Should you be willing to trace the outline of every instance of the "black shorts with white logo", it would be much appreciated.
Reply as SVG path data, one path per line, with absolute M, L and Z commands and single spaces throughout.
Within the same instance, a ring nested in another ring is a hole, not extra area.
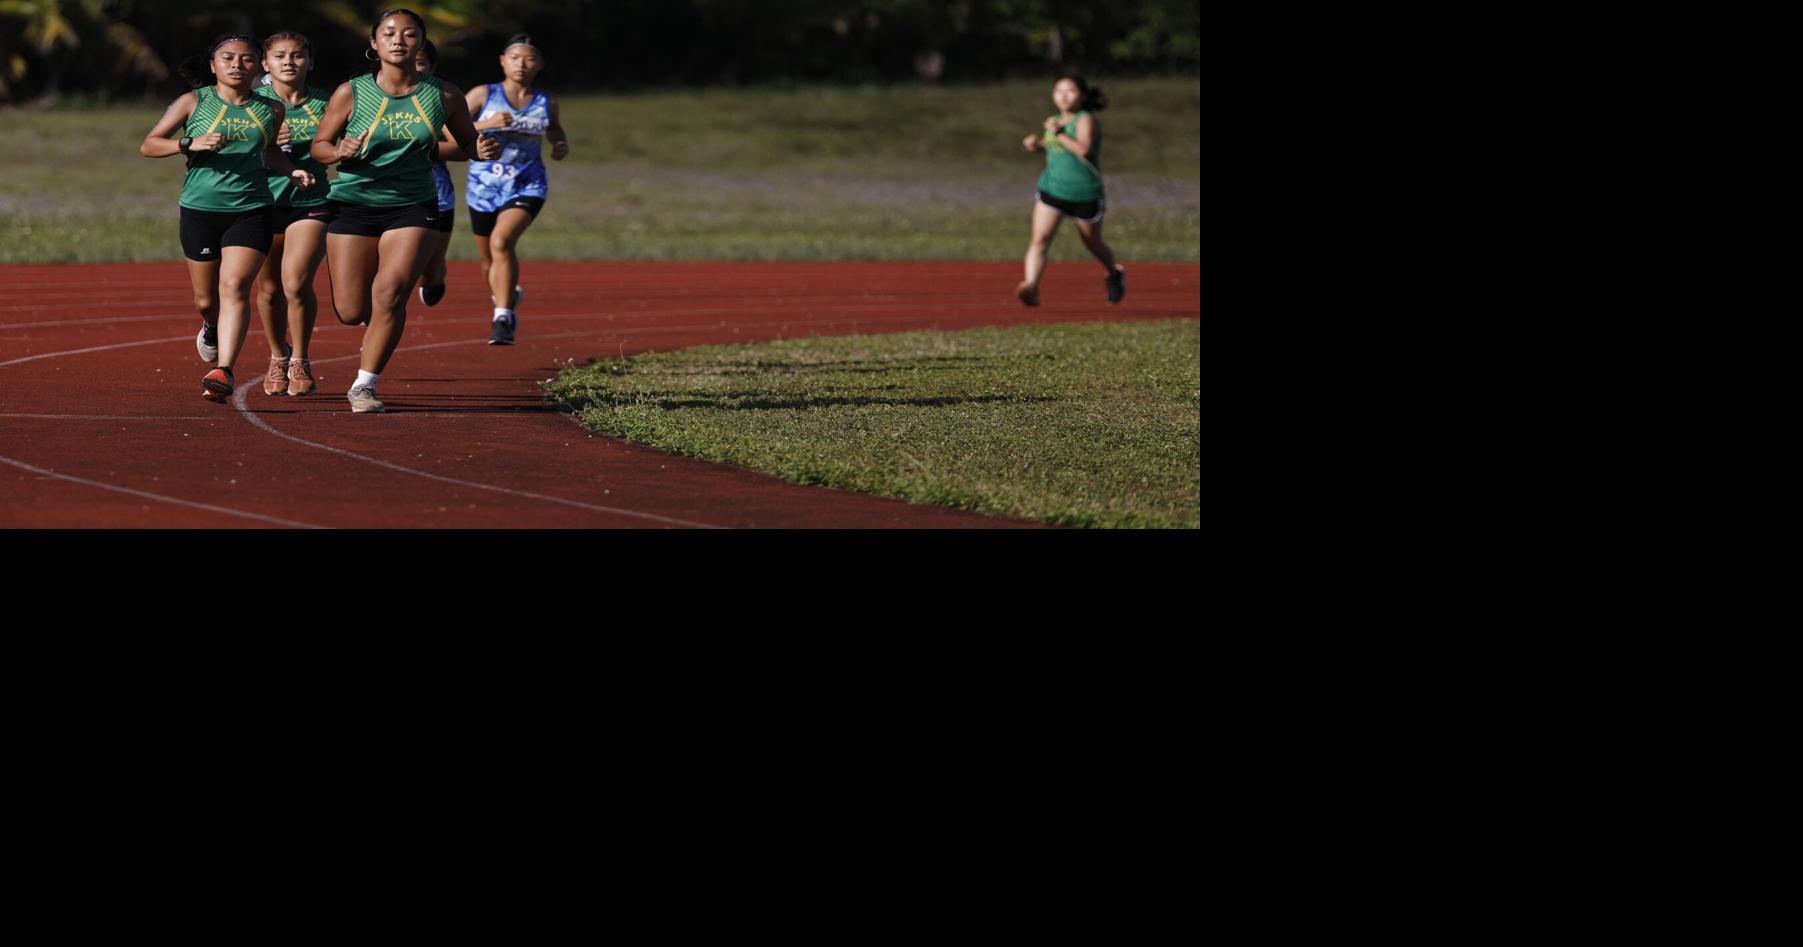
M 438 211 L 439 218 L 435 225 L 437 230 L 444 233 L 452 233 L 455 219 L 455 210 L 453 206 L 452 208 L 443 208 Z
M 329 225 L 336 216 L 334 205 L 328 203 L 304 207 L 293 207 L 279 206 L 273 209 L 273 228 L 276 233 L 282 233 L 293 223 L 301 221 L 316 221 Z
M 533 197 L 517 197 L 508 201 L 492 212 L 478 211 L 472 208 L 470 212 L 472 233 L 477 236 L 491 236 L 499 214 L 507 209 L 518 208 L 526 210 L 534 220 L 545 203 L 545 199 Z
M 328 226 L 328 233 L 366 237 L 378 237 L 390 230 L 413 227 L 437 229 L 441 215 L 434 200 L 417 204 L 381 207 L 339 202 L 331 202 L 337 216 Z
M 1092 224 L 1101 220 L 1105 212 L 1106 205 L 1105 196 L 1101 197 L 1094 201 L 1082 202 L 1073 202 L 1055 198 L 1040 189 L 1037 193 L 1038 202 L 1057 210 L 1062 214 L 1087 224 Z
M 181 207 L 179 234 L 184 254 L 189 259 L 201 262 L 218 262 L 225 246 L 244 246 L 267 255 L 272 241 L 271 208 L 265 207 L 246 211 L 210 212 Z

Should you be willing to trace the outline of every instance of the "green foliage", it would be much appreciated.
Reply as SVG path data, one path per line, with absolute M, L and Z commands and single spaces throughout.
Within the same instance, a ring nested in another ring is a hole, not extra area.
M 1195 74 L 1200 68 L 1200 8 L 1171 0 L 1116 0 L 1107 4 L 1050 0 L 616 0 L 604 4 L 532 0 L 419 0 L 409 5 L 424 17 L 448 75 L 472 82 L 493 78 L 495 58 L 509 34 L 528 31 L 548 57 L 546 82 L 561 90 L 796 81 L 820 82 L 985 81 L 1071 69 L 1098 75 L 1129 71 Z M 64 96 L 164 97 L 180 90 L 175 68 L 210 36 L 231 30 L 266 35 L 279 29 L 297 30 L 313 39 L 319 83 L 335 82 L 359 70 L 375 5 L 336 0 L 305 4 L 198 4 L 186 0 L 0 0 L 0 101 L 57 100 Z
M 549 387 L 554 398 L 598 432 L 643 442 L 681 454 L 763 470 L 794 482 L 838 487 L 940 505 L 1083 527 L 1200 527 L 1200 323 L 1178 322 L 1041 326 L 870 336 L 820 337 L 745 346 L 713 346 L 570 366 Z

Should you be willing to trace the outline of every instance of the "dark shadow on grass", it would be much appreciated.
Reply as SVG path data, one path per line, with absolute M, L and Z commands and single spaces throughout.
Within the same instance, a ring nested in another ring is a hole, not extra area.
M 873 397 L 835 397 L 804 399 L 780 399 L 728 393 L 713 397 L 655 396 L 626 401 L 604 403 L 591 400 L 573 406 L 574 411 L 592 407 L 652 407 L 663 410 L 677 410 L 694 408 L 724 410 L 788 410 L 853 406 L 935 407 L 969 404 L 1002 403 L 1043 403 L 1060 400 L 1052 397 L 998 395 L 963 397 L 896 398 Z
M 1001 360 L 991 356 L 944 356 L 904 361 L 860 359 L 801 363 L 764 363 L 711 366 L 695 370 L 671 371 L 652 368 L 626 373 L 643 376 L 666 375 L 699 376 L 717 375 L 796 374 L 805 372 L 836 371 L 855 373 L 876 373 L 909 370 L 954 368 L 975 364 L 991 364 Z

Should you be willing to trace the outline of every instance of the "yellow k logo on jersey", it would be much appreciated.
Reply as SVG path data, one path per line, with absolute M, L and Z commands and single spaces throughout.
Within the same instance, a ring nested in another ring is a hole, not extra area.
M 251 131 L 259 129 L 255 123 L 246 119 L 235 117 L 228 117 L 221 121 L 217 130 L 224 135 L 227 141 L 251 141 Z
M 381 124 L 387 129 L 389 140 L 405 139 L 413 141 L 416 137 L 416 126 L 424 125 L 423 121 L 418 115 L 411 112 L 385 114 L 381 119 Z

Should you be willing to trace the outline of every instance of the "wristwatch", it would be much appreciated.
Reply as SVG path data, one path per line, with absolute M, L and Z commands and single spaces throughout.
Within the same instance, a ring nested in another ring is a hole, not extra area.
M 178 142 L 178 148 L 181 153 L 187 154 L 193 141 L 192 137 L 183 137 Z

